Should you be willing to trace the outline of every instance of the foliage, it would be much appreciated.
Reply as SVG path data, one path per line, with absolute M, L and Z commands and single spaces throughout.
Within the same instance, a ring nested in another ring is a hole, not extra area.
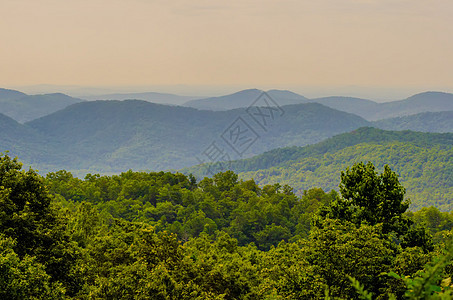
M 394 172 L 387 168 L 381 175 L 370 165 L 358 164 L 345 171 L 342 178 L 341 194 L 315 189 L 304 191 L 302 197 L 297 197 L 290 187 L 277 184 L 260 187 L 252 180 L 243 181 L 231 170 L 197 182 L 192 176 L 166 172 L 128 172 L 112 176 L 88 175 L 82 180 L 65 171 L 59 171 L 42 178 L 34 170 L 22 171 L 20 162 L 5 155 L 0 157 L 0 298 L 5 299 L 264 299 L 370 299 L 371 295 L 377 299 L 403 298 L 437 297 L 443 299 L 450 295 L 451 251 L 441 251 L 451 232 L 450 215 L 431 209 L 405 214 L 404 190 Z M 436 249 L 424 247 L 429 237 L 425 231 L 425 222 L 432 231 L 448 233 L 438 237 Z M 335 214 L 342 205 L 352 207 L 351 214 Z M 414 220 L 414 226 L 397 226 L 396 220 Z M 329 212 L 327 219 L 322 212 Z
M 341 173 L 341 182 L 339 188 L 342 197 L 338 197 L 330 206 L 326 214 L 330 217 L 349 221 L 359 225 L 363 223 L 372 225 L 383 224 L 383 233 L 388 233 L 394 231 L 400 234 L 407 230 L 407 225 L 408 221 L 404 218 L 403 214 L 407 209 L 409 205 L 408 201 L 404 199 L 405 190 L 399 182 L 396 174 L 386 165 L 382 174 L 378 174 L 375 170 L 374 165 L 370 163 L 365 164 L 361 162 Z
M 360 161 L 371 161 L 378 170 L 383 170 L 386 164 L 398 174 L 401 182 L 407 190 L 407 195 L 411 200 L 410 209 L 415 210 L 425 206 L 434 206 L 444 211 L 449 211 L 452 207 L 451 200 L 453 193 L 453 133 L 442 134 L 405 131 L 386 131 L 369 127 L 358 129 L 352 132 L 338 135 L 317 144 L 301 147 L 279 148 L 251 158 L 235 161 L 229 163 L 230 169 L 238 173 L 240 178 L 245 180 L 253 178 L 257 184 L 262 185 L 278 183 L 282 185 L 288 184 L 295 189 L 296 194 L 300 196 L 304 191 L 313 188 L 321 188 L 326 191 L 337 190 L 340 182 L 340 171 Z M 202 165 L 184 169 L 183 173 L 192 173 L 199 177 L 207 176 L 206 170 L 210 167 Z
M 407 288 L 404 295 L 405 299 L 451 299 L 453 290 L 451 283 L 451 275 L 446 272 L 447 267 L 451 264 L 453 256 L 453 247 L 451 242 L 442 253 L 432 259 L 433 260 L 425 266 L 424 270 L 421 270 L 415 273 L 414 277 L 406 276 L 401 276 L 393 272 L 389 272 L 388 275 L 402 281 L 406 284 Z
M 242 173 L 238 174 L 241 179 L 253 178 L 257 184 L 262 185 L 279 183 L 291 185 L 299 196 L 304 190 L 319 186 L 324 190 L 337 190 L 340 182 L 340 171 L 355 163 L 362 161 L 371 161 L 378 170 L 383 170 L 385 165 L 389 165 L 391 169 L 398 173 L 411 201 L 410 209 L 415 210 L 425 206 L 434 206 L 444 211 L 448 211 L 452 209 L 451 196 L 453 192 L 452 180 L 453 168 L 453 149 L 451 145 L 447 147 L 441 146 L 435 146 L 431 148 L 427 148 L 395 142 L 382 144 L 361 144 L 343 149 L 334 153 L 327 153 L 322 156 L 318 156 L 303 158 L 297 161 L 291 162 L 284 166 Z

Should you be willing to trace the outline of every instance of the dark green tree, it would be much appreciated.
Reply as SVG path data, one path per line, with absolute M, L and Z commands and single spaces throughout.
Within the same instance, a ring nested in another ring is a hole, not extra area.
M 361 162 L 341 173 L 341 182 L 339 187 L 341 196 L 336 199 L 327 210 L 327 217 L 349 221 L 357 225 L 363 224 L 374 225 L 382 223 L 383 227 L 383 233 L 389 233 L 393 231 L 399 234 L 406 232 L 411 222 L 403 215 L 409 206 L 409 201 L 404 199 L 405 193 L 404 187 L 399 183 L 398 176 L 386 165 L 383 173 L 379 174 L 375 169 L 374 165 L 370 161 L 366 164 Z
M 15 241 L 12 251 L 21 259 L 31 257 L 44 266 L 46 272 L 54 282 L 62 282 L 68 294 L 73 296 L 80 288 L 83 283 L 78 268 L 78 260 L 80 256 L 79 248 L 73 243 L 71 243 L 70 238 L 66 231 L 65 221 L 60 215 L 58 209 L 52 205 L 52 198 L 45 185 L 43 178 L 32 169 L 28 171 L 21 170 L 22 165 L 16 158 L 12 159 L 7 155 L 2 155 L 0 159 L 0 234 Z

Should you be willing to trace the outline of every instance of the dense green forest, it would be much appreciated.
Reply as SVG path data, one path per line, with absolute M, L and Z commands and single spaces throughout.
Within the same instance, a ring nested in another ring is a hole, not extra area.
M 287 184 L 293 187 L 298 195 L 302 195 L 303 191 L 315 187 L 319 187 L 327 191 L 338 188 L 340 180 L 340 172 L 349 166 L 360 161 L 372 161 L 378 169 L 382 169 L 387 163 L 400 177 L 401 181 L 407 189 L 407 194 L 411 201 L 411 209 L 418 209 L 425 206 L 433 205 L 444 211 L 452 211 L 453 187 L 453 134 L 449 133 L 442 134 L 426 133 L 406 131 L 399 132 L 382 130 L 373 128 L 361 128 L 350 133 L 339 135 L 317 144 L 304 147 L 293 147 L 276 149 L 252 158 L 232 162 L 227 166 L 237 173 L 241 179 L 254 179 L 257 184 L 262 185 L 279 183 L 283 185 Z M 192 173 L 199 178 L 206 176 L 211 167 L 206 165 L 184 169 L 183 173 Z
M 414 212 L 407 212 L 409 204 L 396 174 L 387 166 L 379 173 L 371 163 L 358 163 L 344 169 L 340 175 L 339 193 L 334 191 L 327 193 L 318 188 L 306 190 L 301 197 L 296 196 L 290 186 L 278 184 L 259 186 L 252 180 L 239 180 L 237 174 L 229 171 L 198 181 L 193 176 L 166 172 L 127 172 L 111 176 L 88 175 L 82 180 L 65 171 L 50 173 L 44 178 L 31 169 L 26 172 L 19 161 L 3 154 L 0 159 L 0 299 L 315 299 L 449 299 L 451 295 L 452 256 L 451 239 L 453 215 L 431 207 Z

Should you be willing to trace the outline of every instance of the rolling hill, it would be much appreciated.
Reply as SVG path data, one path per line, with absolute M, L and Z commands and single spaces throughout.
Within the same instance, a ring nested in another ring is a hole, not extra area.
M 228 166 L 234 171 L 240 174 L 241 179 L 248 179 L 252 178 L 261 185 L 278 183 L 282 185 L 287 184 L 293 187 L 300 193 L 304 190 L 314 187 L 320 187 L 326 190 L 337 189 L 340 179 L 340 172 L 355 163 L 361 161 L 372 161 L 380 171 L 386 163 L 400 175 L 400 179 L 407 190 L 407 194 L 412 201 L 411 209 L 417 209 L 424 206 L 434 205 L 443 210 L 451 210 L 453 206 L 453 133 L 426 133 L 406 131 L 388 131 L 372 128 L 361 128 L 354 131 L 336 136 L 317 144 L 304 147 L 293 147 L 273 150 L 252 158 L 231 162 Z M 199 177 L 207 175 L 208 165 L 201 165 L 195 167 L 184 169 L 184 173 L 192 173 Z

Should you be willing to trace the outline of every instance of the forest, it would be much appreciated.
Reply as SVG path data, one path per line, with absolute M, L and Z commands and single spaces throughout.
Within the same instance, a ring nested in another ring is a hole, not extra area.
M 416 210 L 428 206 L 434 206 L 443 211 L 451 211 L 453 207 L 451 201 L 453 194 L 453 133 L 430 133 L 407 131 L 389 131 L 368 127 L 364 127 L 353 131 L 335 136 L 319 143 L 302 147 L 289 147 L 275 149 L 254 157 L 230 162 L 224 165 L 238 174 L 240 179 L 254 179 L 257 184 L 261 186 L 278 183 L 290 185 L 298 196 L 302 196 L 305 190 L 313 188 L 321 188 L 326 191 L 334 189 L 338 191 L 341 171 L 353 164 L 362 161 L 371 161 L 378 170 L 383 170 L 384 166 L 388 165 L 399 175 L 399 179 L 407 191 L 406 195 L 411 201 L 410 210 Z M 207 164 L 190 167 L 182 170 L 184 174 L 193 174 L 199 179 L 209 175 L 209 171 L 218 170 L 223 164 Z
M 319 188 L 307 189 L 298 197 L 290 186 L 277 184 L 259 185 L 253 180 L 240 180 L 236 173 L 229 170 L 198 181 L 194 176 L 167 172 L 124 172 L 118 175 L 104 176 L 89 174 L 82 180 L 63 170 L 42 176 L 32 169 L 23 170 L 21 161 L 6 154 L 0 157 L 0 299 L 450 299 L 452 291 L 451 276 L 453 271 L 451 235 L 453 215 L 433 207 L 425 207 L 416 211 L 408 211 L 410 203 L 396 173 L 386 165 L 381 172 L 370 162 L 358 162 L 341 170 L 338 191 L 325 192 Z

